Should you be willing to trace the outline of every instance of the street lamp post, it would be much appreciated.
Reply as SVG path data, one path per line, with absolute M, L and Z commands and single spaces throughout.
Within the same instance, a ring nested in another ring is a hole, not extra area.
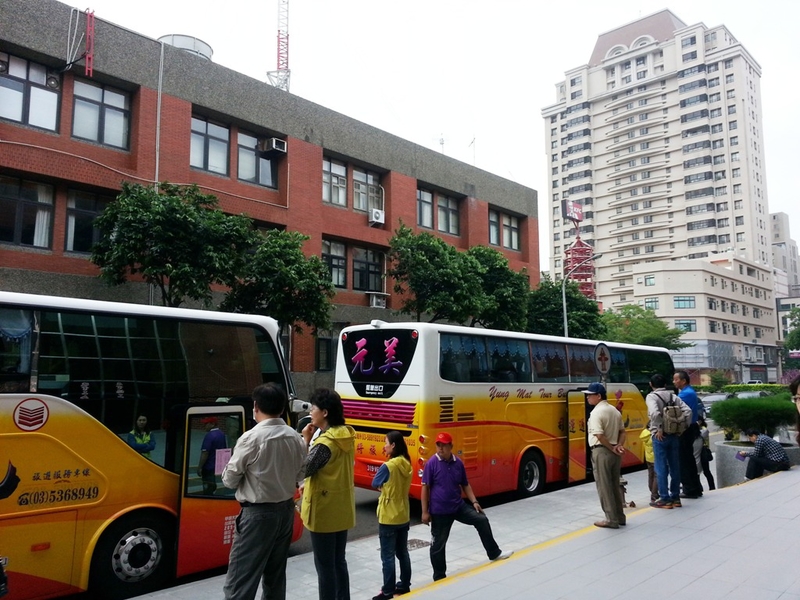
M 585 259 L 577 264 L 568 271 L 566 272 L 562 281 L 561 289 L 562 295 L 563 321 L 563 331 L 564 337 L 569 337 L 568 324 L 568 317 L 567 308 L 565 287 L 570 275 L 581 266 L 602 256 L 602 253 L 598 254 L 595 254 Z

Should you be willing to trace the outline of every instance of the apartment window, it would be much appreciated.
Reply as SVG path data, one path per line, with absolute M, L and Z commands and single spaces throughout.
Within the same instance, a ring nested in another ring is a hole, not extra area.
M 646 275 L 644 278 L 644 285 L 647 286 L 654 286 L 655 284 L 655 275 Z
M 739 168 L 735 168 L 731 170 L 732 174 L 732 178 L 739 178 L 741 175 L 741 169 Z
M 433 228 L 433 193 L 428 191 L 419 189 L 417 191 L 417 223 L 419 226 L 431 229 Z
M 738 125 L 737 121 L 734 120 L 729 122 L 729 130 L 736 130 L 738 126 Z
M 648 297 L 650 298 L 645 298 L 644 303 L 644 308 L 648 310 L 659 310 L 659 297 Z
M 724 68 L 729 69 L 727 68 L 732 68 L 733 64 L 733 60 L 732 59 L 728 59 L 724 61 Z
M 731 136 L 729 141 L 731 146 L 739 145 L 738 144 L 738 136 Z
M 709 103 L 712 103 L 717 102 L 721 100 L 721 95 L 718 91 L 718 93 L 714 93 L 709 95 L 708 99 Z
M 263 152 L 259 151 L 259 141 L 257 137 L 240 131 L 237 136 L 238 166 L 238 179 L 271 188 L 277 188 L 277 162 L 268 158 Z
M 381 191 L 379 183 L 381 177 L 376 173 L 359 169 L 353 169 L 353 209 L 358 210 L 365 211 L 373 209 L 379 209 L 383 210 L 383 205 Z
M 323 202 L 341 206 L 347 206 L 347 169 L 345 164 L 328 158 L 323 158 L 323 185 L 322 196 Z
M 101 197 L 92 193 L 74 190 L 70 190 L 68 195 L 67 208 L 67 222 L 65 242 L 66 251 L 87 253 L 91 252 L 92 246 L 99 241 L 99 230 L 94 227 L 94 220 L 102 213 L 105 208 L 113 199 L 109 197 Z
M 191 142 L 190 165 L 196 168 L 224 175 L 228 175 L 229 132 L 228 128 L 224 126 L 205 119 L 205 118 L 193 116 L 191 120 Z
M 4 73 L 0 74 L 0 117 L 35 127 L 53 131 L 57 130 L 61 80 L 59 76 L 48 72 L 44 66 L 0 51 L 0 61 L 6 68 Z
M 581 84 L 582 82 L 582 76 L 577 76 L 571 79 L 570 80 L 570 86 L 573 87 Z
M 732 152 L 731 155 L 731 162 L 738 162 L 739 160 L 739 152 Z
M 715 124 L 711 126 L 711 132 L 712 134 L 719 133 L 723 131 L 723 127 L 722 124 Z
M 378 251 L 360 248 L 353 248 L 353 289 L 363 291 L 374 291 L 381 292 L 383 289 L 383 254 Z
M 733 193 L 736 194 L 740 194 L 741 192 L 742 187 L 741 184 L 734 184 L 733 189 Z
M 9 177 L 0 176 L 0 243 L 47 248 L 51 247 L 54 194 L 53 186 Z
M 730 99 L 734 99 L 735 97 L 735 90 L 728 90 L 726 93 L 726 98 Z
M 696 319 L 676 319 L 674 322 L 676 329 L 681 329 L 686 332 L 696 332 L 697 330 Z
M 642 80 L 640 79 L 645 79 L 647 76 L 647 71 L 645 70 L 643 71 L 641 71 L 637 72 L 637 79 Z
M 683 48 L 690 46 L 692 46 L 696 44 L 696 36 L 693 35 L 682 39 L 681 44 Z
M 736 112 L 736 105 L 729 105 L 728 108 L 727 112 L 729 115 L 737 113 Z
M 574 99 L 578 99 L 582 97 L 582 90 L 578 90 L 576 91 L 571 93 L 571 99 L 576 100 Z
M 130 108 L 128 94 L 111 88 L 78 80 L 74 80 L 74 107 L 72 133 L 73 137 L 92 141 L 101 144 L 125 149 L 129 147 Z
M 328 240 L 322 240 L 322 259 L 328 267 L 331 276 L 331 280 L 335 287 L 340 288 L 346 288 L 347 274 L 347 266 L 346 247 L 344 243 Z
M 728 74 L 725 79 L 727 84 L 730 84 L 734 82 L 734 75 L 732 74 Z
M 438 231 L 448 233 L 454 235 L 459 235 L 459 209 L 457 200 L 440 195 L 437 199 L 438 207 Z
M 742 216 L 736 216 L 735 219 L 735 225 L 738 226 L 743 226 L 744 224 L 744 217 Z
M 695 296 L 673 296 L 673 307 L 676 309 L 695 309 Z
M 684 63 L 687 62 L 694 60 L 697 58 L 697 51 L 691 51 L 693 52 L 686 53 L 682 55 L 682 60 Z
M 711 118 L 716 118 L 721 117 L 721 109 L 719 108 L 715 108 L 710 111 L 709 116 Z

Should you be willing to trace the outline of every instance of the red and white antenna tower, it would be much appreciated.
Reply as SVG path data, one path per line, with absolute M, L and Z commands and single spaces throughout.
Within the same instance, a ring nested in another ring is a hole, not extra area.
M 575 242 L 565 251 L 564 268 L 564 276 L 578 282 L 580 292 L 588 298 L 592 299 L 596 297 L 594 286 L 594 267 L 592 258 L 594 254 L 594 248 L 580 238 L 580 225 L 583 220 L 583 207 L 577 202 L 565 200 L 562 203 L 562 211 L 564 219 L 569 219 L 575 227 L 576 237 Z
M 288 21 L 289 0 L 278 0 L 278 22 L 277 45 L 277 70 L 267 72 L 267 76 L 270 84 L 277 88 L 288 92 L 290 85 L 289 52 L 289 44 Z

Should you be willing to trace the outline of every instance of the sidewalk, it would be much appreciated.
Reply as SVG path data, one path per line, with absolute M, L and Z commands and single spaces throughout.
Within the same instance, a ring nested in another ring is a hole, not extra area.
M 660 599 L 680 593 L 683 598 L 785 600 L 800 599 L 800 571 L 797 567 L 796 546 L 800 537 L 800 469 L 794 469 L 737 486 L 705 493 L 702 499 L 684 501 L 683 508 L 668 510 L 650 509 L 645 470 L 628 476 L 627 500 L 636 502 L 636 508 L 627 508 L 628 526 L 619 530 L 597 529 L 591 524 L 602 517 L 594 484 L 586 484 L 486 509 L 500 548 L 516 552 L 508 561 L 489 563 L 473 528 L 455 523 L 447 548 L 449 578 L 433 583 L 428 555 L 429 529 L 422 524 L 411 528 L 409 541 L 413 568 L 412 593 L 403 597 L 409 600 L 447 600 L 465 598 L 501 600 L 534 596 L 538 599 Z M 379 592 L 381 578 L 378 537 L 367 537 L 347 544 L 352 600 L 368 600 Z M 288 559 L 288 600 L 317 598 L 317 582 L 311 553 Z M 224 577 L 220 576 L 142 596 L 146 599 L 201 600 L 221 598 Z

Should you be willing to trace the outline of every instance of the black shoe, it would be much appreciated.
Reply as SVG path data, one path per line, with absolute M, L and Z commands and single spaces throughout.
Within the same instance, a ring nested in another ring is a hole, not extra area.
M 395 595 L 400 595 L 410 593 L 410 586 L 408 587 L 403 587 L 400 583 L 396 584 Z
M 380 593 L 372 598 L 372 600 L 391 600 L 393 597 L 393 595 L 387 595 L 385 594 L 381 591 Z
M 681 493 L 679 497 L 685 499 L 697 499 L 703 494 L 697 495 L 693 495 L 689 494 Z

